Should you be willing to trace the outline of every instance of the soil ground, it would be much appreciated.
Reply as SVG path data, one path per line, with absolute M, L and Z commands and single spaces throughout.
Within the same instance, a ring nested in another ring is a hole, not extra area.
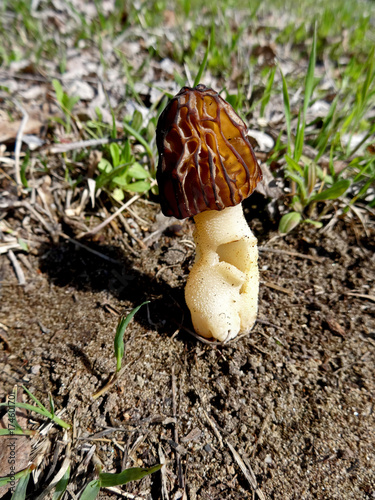
M 76 494 L 96 475 L 91 460 L 84 462 L 91 447 L 107 472 L 119 471 L 126 467 L 156 465 L 164 456 L 167 464 L 163 471 L 123 487 L 129 498 L 163 499 L 163 480 L 171 498 L 222 499 L 264 498 L 271 499 L 375 499 L 375 424 L 374 420 L 375 312 L 375 242 L 375 233 L 342 219 L 329 232 L 303 227 L 280 239 L 259 219 L 249 220 L 261 247 L 259 261 L 261 276 L 259 319 L 252 332 L 226 345 L 206 345 L 184 330 L 191 327 L 182 291 L 194 257 L 191 220 L 178 227 L 178 234 L 165 232 L 147 249 L 125 245 L 111 229 L 95 242 L 85 243 L 118 263 L 109 262 L 67 241 L 42 246 L 37 255 L 28 255 L 22 264 L 27 283 L 20 288 L 9 260 L 0 260 L 2 340 L 0 344 L 1 400 L 17 385 L 24 384 L 46 405 L 50 392 L 63 419 L 74 424 L 74 433 L 68 433 L 69 447 L 63 440 L 63 431 L 56 426 L 49 430 L 41 456 L 39 485 L 53 467 L 57 473 L 70 446 L 72 473 L 71 491 Z M 115 367 L 113 340 L 119 314 L 124 314 L 147 299 L 151 304 L 142 307 L 126 330 L 125 370 L 118 382 L 96 401 L 91 395 L 103 386 Z M 138 201 L 134 206 L 138 215 L 151 222 L 158 210 Z M 255 494 L 238 463 L 242 461 L 248 471 L 253 471 L 259 490 Z M 43 419 L 30 414 L 29 428 L 38 428 Z M 103 489 L 99 498 L 116 498 L 115 494 Z

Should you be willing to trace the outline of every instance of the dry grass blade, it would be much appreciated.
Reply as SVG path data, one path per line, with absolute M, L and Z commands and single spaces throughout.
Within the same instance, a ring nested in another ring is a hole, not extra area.
M 346 292 L 345 295 L 351 296 L 363 299 L 373 301 L 371 302 L 375 302 L 375 295 L 369 295 L 357 293 L 351 292 Z
M 15 255 L 12 250 L 9 250 L 8 254 L 9 258 L 12 263 L 14 269 L 19 283 L 21 286 L 26 284 L 26 280 L 22 269 Z
M 24 131 L 28 121 L 29 116 L 25 109 L 16 100 L 15 103 L 18 108 L 22 113 L 23 117 L 17 135 L 16 139 L 15 152 L 15 175 L 18 193 L 20 196 L 22 181 L 21 183 L 20 162 L 20 155 L 22 143 L 22 139 L 24 134 Z
M 173 364 L 172 369 L 172 400 L 173 416 L 176 420 L 174 427 L 174 439 L 178 446 L 179 440 L 178 430 L 177 417 L 177 405 L 176 401 L 177 385 L 176 383 L 175 368 Z M 180 489 L 185 487 L 184 482 L 184 477 L 182 471 L 182 467 L 179 450 L 177 446 L 175 450 L 176 454 L 176 460 L 178 476 L 179 484 Z
M 45 489 L 42 494 L 38 496 L 36 500 L 43 500 L 56 486 L 61 479 L 62 479 L 69 467 L 71 462 L 70 456 L 67 456 L 64 460 L 62 464 L 61 468 L 52 481 Z
M 92 395 L 93 399 L 95 400 L 97 399 L 108 391 L 121 377 L 129 367 L 129 363 L 122 368 L 122 369 L 117 372 L 110 375 L 109 379 L 102 388 L 101 388 Z
M 135 195 L 118 209 L 118 210 L 92 230 L 88 232 L 79 234 L 77 238 L 90 237 L 96 234 L 109 224 L 112 221 L 123 211 L 140 198 L 141 195 L 137 194 L 138 195 Z
M 161 484 L 162 500 L 169 500 L 169 496 L 167 488 L 167 480 L 165 466 L 161 467 Z M 164 465 L 165 463 L 166 461 L 164 453 L 161 444 L 159 443 L 158 451 L 160 463 Z
M 262 491 L 258 486 L 256 478 L 254 473 L 251 468 L 246 466 L 244 462 L 238 453 L 235 449 L 230 443 L 229 441 L 225 441 L 230 450 L 235 460 L 239 466 L 245 477 L 249 483 L 255 494 L 257 494 L 259 499 L 266 500 L 266 498 Z
M 102 145 L 108 144 L 110 142 L 116 142 L 110 138 L 103 138 L 101 139 L 96 139 L 80 141 L 64 144 L 58 144 L 53 146 L 49 148 L 48 152 L 52 154 L 64 153 L 70 151 L 92 147 L 96 147 Z
M 219 442 L 220 446 L 220 448 L 223 448 L 224 444 L 223 443 L 223 439 L 215 423 L 214 422 L 210 417 L 203 407 L 202 406 L 202 410 L 209 425 L 213 431 Z

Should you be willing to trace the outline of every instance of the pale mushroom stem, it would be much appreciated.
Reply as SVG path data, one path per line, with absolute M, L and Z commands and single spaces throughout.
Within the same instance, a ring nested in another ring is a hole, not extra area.
M 258 300 L 259 280 L 257 240 L 251 231 L 244 217 L 242 206 L 239 204 L 220 211 L 212 210 L 204 211 L 194 217 L 196 225 L 194 236 L 196 247 L 196 260 L 188 278 L 185 290 L 185 297 L 187 305 L 190 310 L 194 327 L 197 333 L 206 338 L 212 338 L 222 341 L 228 341 L 240 333 L 250 331 L 256 321 Z

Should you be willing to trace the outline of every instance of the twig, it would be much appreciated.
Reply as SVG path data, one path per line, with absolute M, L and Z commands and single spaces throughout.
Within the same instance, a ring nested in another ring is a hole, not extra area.
M 285 332 L 282 327 L 279 326 L 275 324 L 263 319 L 257 318 L 256 322 L 263 325 L 272 327 L 279 330 L 283 333 L 285 333 Z
M 54 227 L 51 227 L 29 202 L 25 201 L 17 202 L 17 201 L 9 204 L 4 207 L 5 208 L 18 208 L 23 207 L 27 209 L 41 224 L 47 231 L 51 236 L 54 241 L 57 234 Z
M 70 151 L 91 147 L 94 147 L 114 142 L 123 142 L 124 139 L 102 138 L 100 139 L 91 139 L 87 140 L 68 143 L 56 144 L 49 148 L 48 152 L 52 154 L 64 153 Z
M 260 281 L 261 284 L 263 284 L 268 287 L 281 292 L 289 295 L 293 295 L 294 293 L 293 291 L 289 290 L 278 285 L 274 283 L 267 281 Z
M 202 405 L 202 410 L 204 414 L 209 425 L 210 426 L 219 442 L 220 448 L 223 448 L 223 440 L 221 435 L 215 423 L 214 422 L 210 417 Z
M 289 255 L 293 257 L 297 257 L 303 259 L 315 261 L 320 263 L 324 261 L 324 257 L 311 256 L 297 252 L 296 252 L 285 250 L 276 249 L 267 247 L 262 247 L 262 246 L 257 249 L 261 252 L 269 252 L 283 255 L 284 254 Z
M 143 242 L 143 241 L 138 238 L 134 233 L 129 224 L 125 218 L 122 214 L 119 214 L 119 217 L 124 227 L 130 238 L 135 240 L 138 245 L 143 249 L 146 249 L 147 247 Z
M 15 178 L 17 186 L 18 196 L 20 196 L 21 192 L 21 187 L 22 181 L 21 183 L 20 167 L 19 162 L 20 164 L 20 154 L 22 145 L 22 141 L 24 133 L 25 128 L 29 118 L 29 116 L 25 109 L 21 105 L 16 99 L 14 102 L 18 109 L 22 112 L 23 116 L 16 138 L 15 151 Z
M 265 418 L 264 420 L 258 436 L 253 446 L 253 448 L 251 454 L 250 453 L 251 458 L 253 458 L 257 449 L 257 447 L 261 444 L 264 432 L 267 426 L 270 419 L 270 413 L 268 413 Z
M 99 232 L 100 231 L 105 227 L 113 220 L 123 211 L 138 199 L 139 199 L 141 195 L 137 194 L 138 195 L 135 195 L 118 209 L 118 210 L 92 230 L 85 233 L 80 233 L 77 237 L 79 238 L 92 236 Z
M 9 258 L 12 264 L 17 277 L 18 281 L 21 286 L 25 285 L 26 283 L 25 277 L 22 269 L 15 255 L 12 250 L 9 250 L 8 253 Z
M 92 395 L 92 397 L 95 401 L 97 399 L 104 394 L 118 381 L 128 368 L 130 364 L 127 364 L 117 372 L 115 372 L 111 374 L 107 383 Z

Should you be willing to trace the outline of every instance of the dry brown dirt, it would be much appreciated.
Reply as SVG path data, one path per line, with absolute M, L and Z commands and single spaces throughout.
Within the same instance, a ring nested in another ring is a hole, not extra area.
M 74 433 L 68 433 L 72 466 L 71 490 L 77 494 L 96 474 L 91 460 L 84 462 L 92 445 L 105 470 L 114 473 L 131 466 L 152 466 L 164 455 L 167 463 L 163 475 L 159 472 L 123 488 L 135 498 L 161 499 L 163 478 L 171 499 L 181 498 L 185 490 L 188 499 L 237 499 L 262 497 L 269 499 L 375 499 L 374 363 L 375 359 L 375 290 L 374 233 L 344 219 L 328 232 L 302 227 L 285 237 L 272 239 L 273 234 L 259 218 L 250 220 L 262 248 L 259 259 L 261 274 L 259 320 L 251 333 L 227 345 L 205 345 L 184 330 L 191 327 L 183 298 L 183 287 L 195 254 L 191 245 L 193 222 L 187 221 L 177 233 L 164 233 L 149 249 L 128 251 L 109 229 L 104 237 L 86 245 L 119 262 L 113 264 L 65 240 L 41 247 L 38 255 L 27 255 L 29 269 L 22 264 L 28 283 L 20 288 L 8 258 L 1 259 L 1 322 L 4 328 L 0 346 L 1 400 L 17 385 L 24 384 L 46 405 L 51 392 L 57 411 L 64 410 L 62 418 L 74 424 Z M 117 384 L 96 400 L 91 396 L 105 383 L 115 366 L 113 343 L 118 317 L 147 299 L 151 304 L 142 307 L 125 332 L 126 349 L 123 364 L 127 368 Z M 52 466 L 57 473 L 68 450 L 61 429 L 55 426 L 48 432 L 40 458 L 38 487 L 34 489 L 30 480 L 31 499 L 41 492 Z M 255 494 L 233 454 L 233 448 L 254 476 L 260 490 Z M 144 214 L 144 204 L 135 205 L 142 217 L 154 218 L 157 208 Z M 32 413 L 28 428 L 38 428 L 43 419 Z M 100 498 L 117 498 L 115 494 L 102 490 Z

